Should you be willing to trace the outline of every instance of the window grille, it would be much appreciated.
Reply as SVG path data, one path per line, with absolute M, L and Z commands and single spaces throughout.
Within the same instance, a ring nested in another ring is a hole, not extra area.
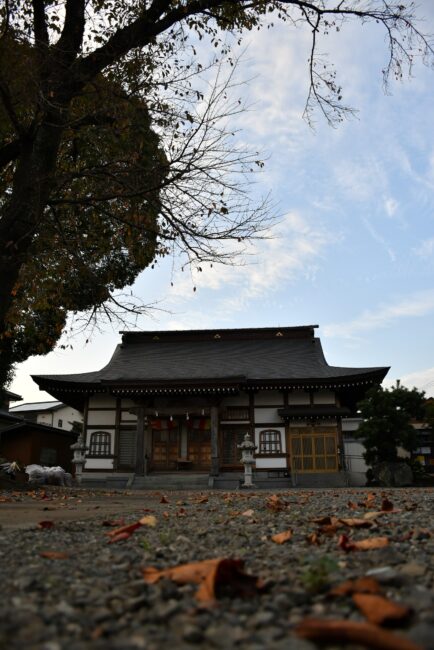
M 98 431 L 91 434 L 89 455 L 94 456 L 110 456 L 110 433 Z
M 277 430 L 265 430 L 260 432 L 259 447 L 259 454 L 274 454 L 282 452 L 281 433 Z

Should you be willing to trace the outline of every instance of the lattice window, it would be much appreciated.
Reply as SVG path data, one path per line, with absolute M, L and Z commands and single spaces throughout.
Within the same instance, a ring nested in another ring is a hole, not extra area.
M 277 430 L 264 430 L 260 432 L 259 445 L 259 454 L 274 454 L 282 452 L 281 433 Z
M 242 421 L 244 420 L 249 421 L 249 406 L 227 406 L 222 412 L 221 420 L 228 420 Z
M 110 455 L 110 434 L 106 432 L 99 431 L 91 434 L 89 456 L 100 456 L 105 457 Z

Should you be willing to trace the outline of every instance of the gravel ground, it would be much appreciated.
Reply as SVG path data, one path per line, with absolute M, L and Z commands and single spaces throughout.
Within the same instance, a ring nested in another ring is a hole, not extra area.
M 247 493 L 200 492 L 158 492 L 134 494 L 134 509 L 121 507 L 129 493 L 105 492 L 97 496 L 104 508 L 93 505 L 94 515 L 78 521 L 56 519 L 52 527 L 3 527 L 0 531 L 0 582 L 2 589 L 2 606 L 0 612 L 0 648 L 33 650 L 136 649 L 239 648 L 249 650 L 313 650 L 320 646 L 295 636 L 294 627 L 307 617 L 365 621 L 350 596 L 330 597 L 330 589 L 344 581 L 370 575 L 377 579 L 386 598 L 410 607 L 412 614 L 396 626 L 396 634 L 410 639 L 426 650 L 434 650 L 434 490 L 421 488 L 383 491 L 379 489 L 301 490 Z M 246 572 L 262 578 L 264 589 L 246 598 L 226 592 L 212 607 L 200 605 L 195 597 L 197 585 L 178 585 L 165 577 L 155 584 L 145 584 L 141 569 L 149 566 L 164 569 L 185 563 L 221 557 L 244 559 Z M 0 492 L 0 508 L 7 506 L 14 517 L 13 504 L 38 503 L 42 520 L 50 520 L 50 513 L 95 501 L 95 494 L 81 490 L 53 489 L 19 493 Z M 128 538 L 111 544 L 107 533 L 116 528 L 107 524 L 124 517 L 126 525 L 150 514 L 157 519 L 154 527 L 143 525 Z M 391 506 L 394 510 L 370 517 L 371 528 L 357 528 L 312 521 L 321 517 L 358 518 Z M 352 541 L 387 536 L 389 544 L 379 549 L 345 551 L 338 543 L 343 533 Z M 284 544 L 274 543 L 271 536 L 290 529 L 293 537 Z M 40 555 L 45 551 L 64 553 L 67 557 L 51 559 Z M 325 648 L 359 648 L 363 646 L 333 644 Z

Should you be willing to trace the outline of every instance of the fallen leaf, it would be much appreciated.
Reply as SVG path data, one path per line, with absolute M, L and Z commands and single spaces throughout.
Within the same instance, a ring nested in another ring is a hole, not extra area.
M 308 535 L 307 534 L 306 541 L 311 545 L 321 545 L 321 541 L 319 535 L 319 534 L 314 532 Z
M 355 528 L 369 528 L 373 526 L 373 522 L 368 519 L 364 518 L 344 518 L 338 520 L 345 525 L 345 526 Z
M 212 604 L 220 595 L 243 596 L 251 596 L 264 587 L 257 577 L 243 573 L 244 561 L 235 559 L 218 558 L 194 563 L 190 563 L 167 569 L 159 570 L 153 567 L 147 567 L 143 569 L 143 576 L 146 583 L 153 584 L 157 582 L 162 578 L 167 578 L 178 584 L 199 584 L 196 594 L 196 599 L 204 604 Z
M 353 580 L 348 580 L 332 588 L 329 592 L 329 596 L 345 596 L 359 593 L 364 594 L 364 593 L 371 594 L 378 594 L 382 593 L 382 588 L 376 579 L 366 576 Z
M 139 523 L 143 526 L 155 527 L 157 523 L 157 520 L 155 516 L 152 515 L 148 515 L 143 517 L 139 520 Z
M 389 539 L 386 537 L 377 537 L 367 538 L 363 540 L 355 541 L 350 540 L 346 535 L 341 535 L 338 540 L 338 544 L 343 550 L 347 552 L 355 550 L 359 550 L 363 551 L 385 547 L 389 544 Z
M 400 623 L 408 618 L 411 612 L 409 607 L 391 601 L 377 594 L 361 593 L 354 593 L 352 597 L 354 602 L 358 608 L 370 623 L 377 625 L 390 625 Z
M 351 501 L 349 501 L 347 505 L 348 505 L 349 508 L 355 510 L 359 509 L 359 506 L 355 503 Z
M 250 517 L 254 516 L 254 511 L 253 509 L 249 509 L 242 513 L 241 512 L 242 516 L 248 517 Z
M 125 532 L 120 532 L 117 534 L 111 537 L 108 543 L 114 543 L 128 539 L 132 534 L 132 532 L 131 532 L 123 531 Z
M 332 525 L 338 521 L 339 520 L 335 517 L 325 516 L 322 517 L 314 518 L 312 522 L 322 526 L 325 525 Z
M 209 502 L 208 501 L 208 497 L 206 495 L 202 495 L 197 499 L 194 500 L 194 503 L 200 504 Z
M 371 511 L 373 512 L 368 512 L 363 515 L 363 519 L 368 520 L 373 520 L 377 518 L 386 514 L 388 513 L 385 511 Z
M 41 529 L 49 529 L 54 527 L 54 522 L 50 520 L 45 520 L 38 522 L 37 527 Z
M 394 509 L 393 503 L 388 499 L 387 498 L 383 498 L 381 506 L 381 510 L 384 511 L 393 511 Z
M 303 620 L 296 626 L 294 631 L 299 637 L 320 643 L 354 644 L 361 645 L 374 650 L 423 650 L 423 648 L 406 637 L 396 634 L 369 623 L 346 620 L 324 620 L 308 618 Z
M 276 495 L 271 495 L 271 496 L 267 498 L 266 507 L 275 512 L 285 510 L 288 506 L 288 504 L 283 500 Z
M 292 530 L 288 530 L 283 532 L 276 534 L 271 537 L 271 540 L 277 544 L 282 544 L 288 541 L 292 538 Z
M 110 537 L 115 537 L 122 533 L 127 533 L 130 535 L 136 530 L 141 527 L 141 523 L 139 521 L 120 527 L 106 533 L 105 534 Z
M 165 495 L 162 495 L 160 501 L 160 503 L 166 504 L 170 502 L 169 501 Z
M 42 551 L 38 554 L 42 557 L 48 559 L 65 559 L 69 558 L 69 554 L 64 552 L 54 551 Z

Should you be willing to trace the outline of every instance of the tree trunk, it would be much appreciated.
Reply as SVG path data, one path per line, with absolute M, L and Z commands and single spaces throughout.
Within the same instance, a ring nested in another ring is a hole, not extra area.
M 40 225 L 55 177 L 56 162 L 65 121 L 65 106 L 50 112 L 33 137 L 23 144 L 15 172 L 12 192 L 2 211 L 0 223 L 0 387 L 4 385 L 10 372 L 13 356 L 11 343 L 7 339 L 8 321 L 8 313 L 13 303 L 17 281 L 22 267 L 29 255 L 29 249 Z

